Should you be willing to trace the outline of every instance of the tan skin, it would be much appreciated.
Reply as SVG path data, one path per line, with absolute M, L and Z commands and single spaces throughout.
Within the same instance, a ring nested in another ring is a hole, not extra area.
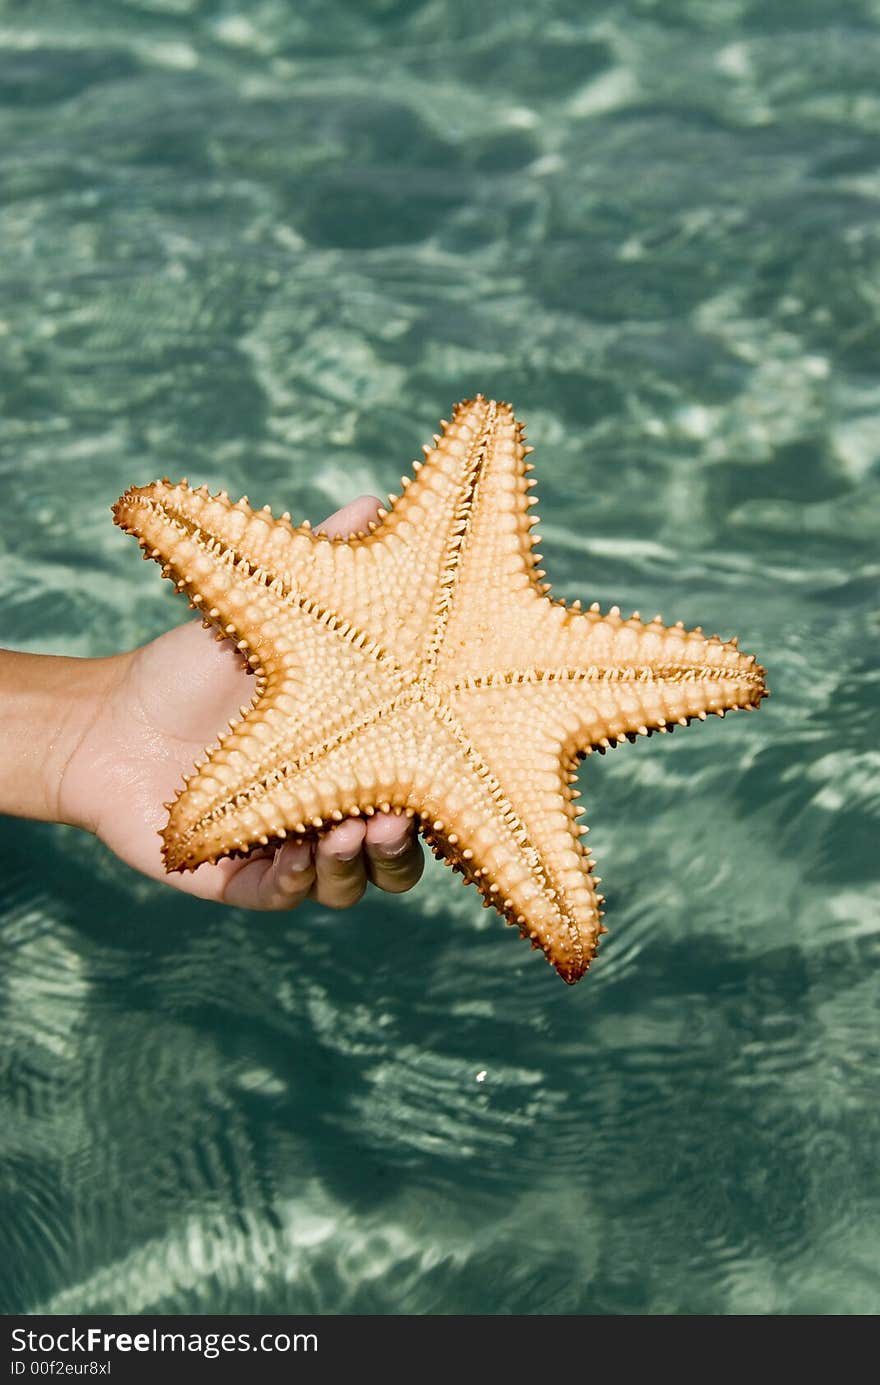
M 184 775 L 253 694 L 253 680 L 231 642 L 219 641 L 198 622 L 190 622 L 131 652 L 98 660 L 69 659 L 0 651 L 0 812 L 73 824 L 94 832 L 120 859 L 148 876 L 190 894 L 251 910 L 289 910 L 309 898 L 334 909 L 356 904 L 369 882 L 393 894 L 412 888 L 422 873 L 423 855 L 411 818 L 379 813 L 368 819 L 346 819 L 313 843 L 291 843 L 255 851 L 245 859 L 203 865 L 194 872 L 166 874 L 161 858 L 159 830 L 168 816 L 163 804 L 172 798 Z M 334 537 L 364 529 L 380 507 L 372 497 L 361 497 L 326 520 L 320 530 Z

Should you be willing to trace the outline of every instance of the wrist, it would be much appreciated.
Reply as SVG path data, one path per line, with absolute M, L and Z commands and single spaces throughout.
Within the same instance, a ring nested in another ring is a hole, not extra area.
M 100 769 L 104 762 L 102 724 L 105 732 L 112 721 L 111 711 L 113 696 L 124 680 L 134 656 L 133 652 L 102 658 L 70 661 L 78 666 L 70 671 L 72 686 L 63 721 L 60 725 L 47 761 L 48 797 L 53 804 L 52 820 L 96 832 L 104 792 Z
M 104 705 L 123 676 L 129 655 L 103 659 L 86 659 L 39 655 L 0 650 L 0 701 L 4 710 L 0 731 L 0 812 L 46 821 L 59 821 L 89 828 L 88 805 L 67 791 L 67 771 L 79 748 L 88 737 Z

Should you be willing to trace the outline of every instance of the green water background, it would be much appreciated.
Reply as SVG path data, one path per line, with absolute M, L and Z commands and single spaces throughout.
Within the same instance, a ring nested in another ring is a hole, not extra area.
M 388 491 L 455 400 L 478 391 L 513 400 L 535 446 L 546 566 L 556 592 L 735 634 L 767 664 L 773 697 L 761 710 L 591 759 L 581 779 L 613 929 L 593 973 L 572 990 L 439 865 L 406 897 L 371 896 L 342 917 L 309 905 L 291 916 L 250 915 L 188 900 L 136 876 L 79 833 L 4 820 L 0 826 L 0 1308 L 7 1312 L 874 1313 L 880 1308 L 876 592 L 880 527 L 880 2 L 827 0 L 498 0 L 263 0 L 247 6 L 194 0 L 0 2 L 0 640 L 18 648 L 94 655 L 134 646 L 186 614 L 111 522 L 108 506 L 129 483 L 182 474 L 314 520 L 359 493 Z

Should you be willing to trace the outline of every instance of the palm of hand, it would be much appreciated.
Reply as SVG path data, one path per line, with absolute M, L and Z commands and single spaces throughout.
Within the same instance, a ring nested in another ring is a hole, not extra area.
M 88 775 L 102 785 L 99 801 L 95 803 L 94 831 L 120 858 L 147 875 L 204 898 L 223 899 L 230 879 L 250 868 L 251 874 L 265 870 L 265 861 L 224 861 L 187 875 L 167 876 L 161 856 L 159 831 L 168 814 L 164 804 L 173 797 L 184 776 L 244 703 L 250 702 L 252 683 L 232 645 L 219 643 L 194 621 L 169 632 L 130 655 L 119 683 L 108 695 L 67 773 Z

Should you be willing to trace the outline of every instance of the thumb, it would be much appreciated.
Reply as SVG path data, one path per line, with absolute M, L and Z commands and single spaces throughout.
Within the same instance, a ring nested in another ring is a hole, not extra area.
M 366 531 L 370 522 L 376 521 L 382 503 L 374 496 L 364 495 L 349 503 L 330 516 L 317 527 L 316 532 L 325 534 L 329 537 L 345 537 L 360 532 Z

